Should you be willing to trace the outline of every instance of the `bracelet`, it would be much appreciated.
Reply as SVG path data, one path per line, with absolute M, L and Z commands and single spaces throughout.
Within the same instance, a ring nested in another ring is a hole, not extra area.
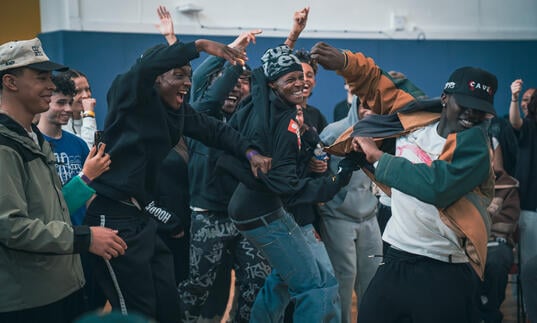
M 511 102 L 518 102 L 518 99 L 513 100 L 512 98 Z
M 252 157 L 259 154 L 259 152 L 255 150 L 250 150 L 246 155 L 246 156 L 249 161 L 253 158 Z
M 92 180 L 91 180 L 81 171 L 78 175 L 84 182 L 86 185 L 90 185 L 92 182 Z
M 298 38 L 292 39 L 294 38 L 287 37 L 287 39 L 293 42 L 296 42 Z
M 90 117 L 95 118 L 95 112 L 93 111 L 84 111 L 82 115 L 84 117 Z
M 343 69 L 345 69 L 346 68 L 348 63 L 348 59 L 347 55 L 345 51 L 342 51 L 342 52 L 344 55 L 344 62 Z

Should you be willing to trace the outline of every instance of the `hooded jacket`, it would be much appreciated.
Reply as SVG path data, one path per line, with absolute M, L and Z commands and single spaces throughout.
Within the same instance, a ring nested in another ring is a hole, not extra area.
M 377 203 L 377 199 L 371 191 L 371 181 L 361 169 L 354 172 L 348 185 L 344 187 L 335 195 L 333 199 L 327 202 L 322 208 L 325 211 L 323 215 L 337 218 L 341 218 L 349 221 L 362 222 L 374 216 Z M 327 125 L 321 133 L 320 138 L 325 145 L 331 145 L 341 133 L 359 121 L 358 110 L 358 101 L 355 95 L 348 113 L 346 117 L 340 120 Z M 338 164 L 342 157 L 332 155 L 328 163 L 332 173 L 336 173 Z
M 107 144 L 106 148 L 115 166 L 95 180 L 92 185 L 99 194 L 115 200 L 124 200 L 133 197 L 142 205 L 146 205 L 155 198 L 156 181 L 163 160 L 183 135 L 200 141 L 209 146 L 227 150 L 239 157 L 243 157 L 250 146 L 238 133 L 221 122 L 197 112 L 185 101 L 178 110 L 171 109 L 161 98 L 155 83 L 158 76 L 174 68 L 178 68 L 187 64 L 199 55 L 194 42 L 185 44 L 178 42 L 170 46 L 159 45 L 147 50 L 141 58 L 125 73 L 117 76 L 113 82 L 107 95 L 109 109 L 105 123 L 103 141 Z
M 0 113 L 0 182 L 3 186 L 0 190 L 0 282 L 2 289 L 0 295 L 0 312 L 16 311 L 46 305 L 62 299 L 85 285 L 79 255 L 75 254 L 83 250 L 88 250 L 90 242 L 89 228 L 85 226 L 72 227 L 68 207 L 63 197 L 61 184 L 55 168 L 55 159 L 50 146 L 43 138 L 37 127 L 33 126 L 33 131 L 38 135 L 39 146 L 30 138 L 23 127 L 6 115 Z
M 393 187 L 422 201 L 436 206 L 444 223 L 457 234 L 472 266 L 478 275 L 482 278 L 486 261 L 487 243 L 490 230 L 490 219 L 487 209 L 493 195 L 494 176 L 490 164 L 490 158 L 487 134 L 480 126 L 448 135 L 441 156 L 430 165 L 412 164 L 408 160 L 388 154 L 383 154 L 377 165 L 375 174 L 368 173 L 389 196 L 389 187 Z M 347 65 L 337 73 L 344 77 L 353 94 L 359 96 L 361 102 L 378 115 L 363 119 L 374 123 L 360 122 L 341 135 L 329 151 L 335 154 L 344 155 L 352 151 L 351 136 L 370 136 L 378 139 L 398 137 L 430 124 L 440 119 L 439 105 L 426 101 L 419 101 L 404 88 L 399 88 L 390 76 L 379 68 L 372 59 L 365 56 L 361 53 L 352 53 L 346 50 Z M 386 132 L 385 125 L 392 127 Z

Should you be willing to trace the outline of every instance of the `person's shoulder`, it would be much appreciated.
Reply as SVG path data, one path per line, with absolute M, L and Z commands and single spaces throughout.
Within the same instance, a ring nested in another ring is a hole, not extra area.
M 64 141 L 74 145 L 80 146 L 85 148 L 87 148 L 83 150 L 89 150 L 85 141 L 81 138 L 76 135 L 64 130 L 62 130 L 62 138 Z
M 321 111 L 317 108 L 314 106 L 308 104 L 307 107 L 306 111 L 307 110 L 311 110 L 310 111 L 315 113 L 317 114 L 321 114 Z

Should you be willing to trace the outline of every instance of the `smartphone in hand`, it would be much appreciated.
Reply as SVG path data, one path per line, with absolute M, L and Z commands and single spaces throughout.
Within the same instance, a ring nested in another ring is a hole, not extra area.
M 98 149 L 101 143 L 102 145 L 104 138 L 104 132 L 101 130 L 96 130 L 94 133 L 94 147 L 95 145 Z

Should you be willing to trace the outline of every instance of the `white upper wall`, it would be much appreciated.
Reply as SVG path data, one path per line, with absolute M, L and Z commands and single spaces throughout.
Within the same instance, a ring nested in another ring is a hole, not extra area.
M 311 7 L 308 25 L 301 37 L 328 38 L 420 39 L 434 39 L 537 40 L 537 0 L 353 0 L 308 0 L 300 1 L 278 0 L 151 0 L 40 0 L 42 32 L 62 30 L 146 33 L 157 33 L 154 24 L 158 22 L 156 7 L 161 4 L 167 6 L 174 18 L 176 34 L 234 36 L 244 30 L 262 28 L 264 36 L 286 37 L 291 25 L 293 12 L 305 6 Z M 202 9 L 199 13 L 181 13 L 175 8 L 189 4 Z

